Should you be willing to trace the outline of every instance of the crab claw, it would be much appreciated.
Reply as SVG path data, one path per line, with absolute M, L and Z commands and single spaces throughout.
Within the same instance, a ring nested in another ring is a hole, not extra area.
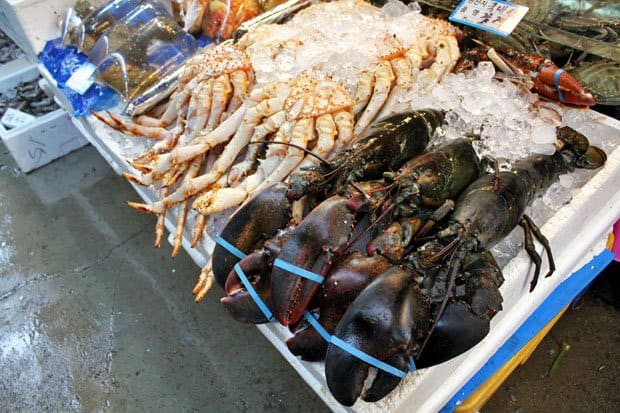
M 319 317 L 318 321 L 328 333 L 332 333 L 348 307 L 359 294 L 372 280 L 385 271 L 391 266 L 390 262 L 384 257 L 380 255 L 372 256 L 364 256 L 357 251 L 344 257 L 333 266 L 325 280 L 320 295 Z M 314 361 L 323 360 L 327 347 L 327 343 L 312 326 L 305 325 L 296 331 L 294 336 L 288 339 L 286 343 L 290 351 L 295 355 L 300 356 L 303 360 Z
M 364 289 L 351 305 L 338 324 L 334 336 L 372 357 L 389 364 L 406 372 L 410 357 L 417 348 L 419 339 L 428 328 L 430 310 L 415 281 L 417 275 L 413 270 L 396 267 L 391 267 Z M 382 370 L 377 370 L 373 380 L 368 379 L 371 369 L 377 369 L 330 342 L 325 361 L 325 370 L 328 387 L 336 399 L 343 405 L 350 406 L 360 397 L 367 401 L 375 401 L 385 397 L 402 379 Z
M 581 106 L 591 106 L 597 103 L 596 99 L 593 94 L 587 91 L 579 84 L 578 80 L 569 73 L 561 69 L 550 60 L 545 60 L 542 65 L 538 68 L 538 75 L 534 79 L 534 91 L 551 99 L 565 103 Z
M 225 288 L 227 295 L 221 299 L 221 302 L 228 313 L 236 320 L 241 322 L 254 324 L 265 323 L 270 321 L 263 311 L 259 307 L 248 291 L 237 273 L 237 267 L 235 267 L 226 279 Z M 270 295 L 270 278 L 272 258 L 272 254 L 266 250 L 262 250 L 248 255 L 243 259 L 238 262 L 238 266 L 248 279 L 263 302 L 267 302 Z
M 287 187 L 282 184 L 276 184 L 262 191 L 242 206 L 232 215 L 220 234 L 220 238 L 244 254 L 248 254 L 254 250 L 261 247 L 260 243 L 273 236 L 280 229 L 284 228 L 289 222 L 291 218 L 291 205 L 286 196 Z M 216 280 L 221 286 L 225 285 L 227 278 L 240 258 L 220 243 L 216 244 L 212 255 L 213 273 Z
M 332 258 L 340 253 L 347 243 L 354 226 L 354 216 L 347 206 L 347 198 L 340 196 L 334 196 L 322 202 L 305 217 L 295 229 L 282 247 L 272 273 L 272 294 L 271 299 L 275 317 L 285 326 L 295 323 L 300 320 L 307 306 L 320 286 L 320 280 L 312 280 L 299 276 L 294 272 L 312 272 L 320 277 L 324 277 L 329 270 Z M 290 265 L 297 267 L 292 271 L 284 266 Z

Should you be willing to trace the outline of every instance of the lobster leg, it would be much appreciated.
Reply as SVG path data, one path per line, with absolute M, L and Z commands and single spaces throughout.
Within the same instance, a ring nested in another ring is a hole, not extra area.
M 533 291 L 537 283 L 540 272 L 541 264 L 542 261 L 540 256 L 536 250 L 533 240 L 534 236 L 543 245 L 549 259 L 549 270 L 545 277 L 550 277 L 555 270 L 555 265 L 549 243 L 547 239 L 531 219 L 527 215 L 523 215 L 522 219 L 519 224 L 524 229 L 525 239 L 524 246 L 529 256 L 535 264 L 535 272 L 530 285 L 530 292 Z

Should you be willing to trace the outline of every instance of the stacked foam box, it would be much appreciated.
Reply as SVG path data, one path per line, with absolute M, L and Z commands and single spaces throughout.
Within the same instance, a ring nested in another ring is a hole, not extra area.
M 87 144 L 88 142 L 73 124 L 70 115 L 60 108 L 20 126 L 8 130 L 0 124 L 0 136 L 23 172 L 28 172 L 44 165 L 66 154 Z M 36 65 L 28 65 L 13 72 L 0 76 L 0 92 L 5 92 L 21 83 L 37 79 L 40 75 Z

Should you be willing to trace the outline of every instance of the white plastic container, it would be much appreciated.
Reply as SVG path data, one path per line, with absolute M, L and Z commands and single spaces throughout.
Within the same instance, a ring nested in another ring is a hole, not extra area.
M 24 51 L 31 62 L 35 63 L 38 55 L 47 40 L 56 38 L 60 36 L 59 21 L 64 17 L 66 10 L 74 4 L 76 0 L 0 0 L 0 29 L 6 33 Z
M 23 172 L 28 172 L 40 167 L 70 152 L 86 145 L 88 142 L 72 123 L 71 118 L 64 110 L 58 109 L 35 119 L 28 124 L 7 130 L 0 123 L 0 136 Z M 0 92 L 8 90 L 22 82 L 37 79 L 40 75 L 36 65 L 29 65 L 13 73 L 0 78 Z

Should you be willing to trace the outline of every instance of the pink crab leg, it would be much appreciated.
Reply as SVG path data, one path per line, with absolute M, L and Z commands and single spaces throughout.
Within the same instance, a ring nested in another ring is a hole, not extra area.
M 205 125 L 206 121 L 204 113 L 207 113 L 206 117 L 208 117 L 208 112 L 210 109 L 210 101 L 206 101 L 202 98 L 204 94 L 210 97 L 212 81 L 200 83 L 189 100 L 187 118 L 183 134 L 180 140 L 180 144 L 183 145 L 187 144 L 200 130 Z
M 189 203 L 186 199 L 180 206 L 178 210 L 179 214 L 177 218 L 176 231 L 174 238 L 172 254 L 173 258 L 177 256 L 181 248 L 185 224 L 189 207 Z M 184 182 L 193 178 L 199 173 L 202 164 L 204 160 L 204 155 L 197 158 L 192 161 L 184 178 Z
M 373 90 L 373 94 L 364 111 L 361 115 L 354 128 L 354 135 L 359 136 L 370 124 L 374 119 L 384 104 L 387 99 L 393 83 L 395 79 L 395 75 L 389 62 L 383 61 L 385 62 L 380 62 L 374 72 L 375 79 L 376 79 Z
M 211 262 L 210 262 L 202 268 L 199 277 L 199 279 L 193 290 L 193 294 L 195 295 L 195 302 L 200 302 L 208 292 L 213 285 L 215 280 L 211 267 Z
M 212 109 L 206 125 L 206 128 L 210 130 L 216 127 L 222 115 L 225 110 L 233 90 L 230 80 L 228 75 L 221 75 L 216 78 L 213 84 Z
M 212 148 L 226 141 L 229 137 L 234 135 L 236 130 L 241 124 L 246 111 L 245 105 L 242 105 L 236 112 L 223 122 L 213 131 L 205 135 L 201 134 L 195 138 L 190 145 L 175 148 L 169 153 L 152 156 L 153 165 L 143 165 L 144 168 L 150 169 L 150 172 L 140 177 L 127 173 L 126 178 L 140 184 L 147 185 L 157 180 L 165 173 L 175 166 L 207 152 Z
M 209 173 L 192 179 L 182 184 L 175 192 L 163 199 L 150 205 L 130 202 L 127 204 L 136 209 L 146 212 L 155 213 L 159 213 L 164 209 L 174 205 L 198 193 L 207 189 L 221 177 L 232 164 L 239 153 L 248 143 L 258 122 L 265 116 L 270 116 L 283 109 L 284 101 L 279 98 L 271 98 L 263 101 L 248 110 L 245 118 L 235 135 L 227 145 Z M 199 156 L 197 154 L 191 157 Z

